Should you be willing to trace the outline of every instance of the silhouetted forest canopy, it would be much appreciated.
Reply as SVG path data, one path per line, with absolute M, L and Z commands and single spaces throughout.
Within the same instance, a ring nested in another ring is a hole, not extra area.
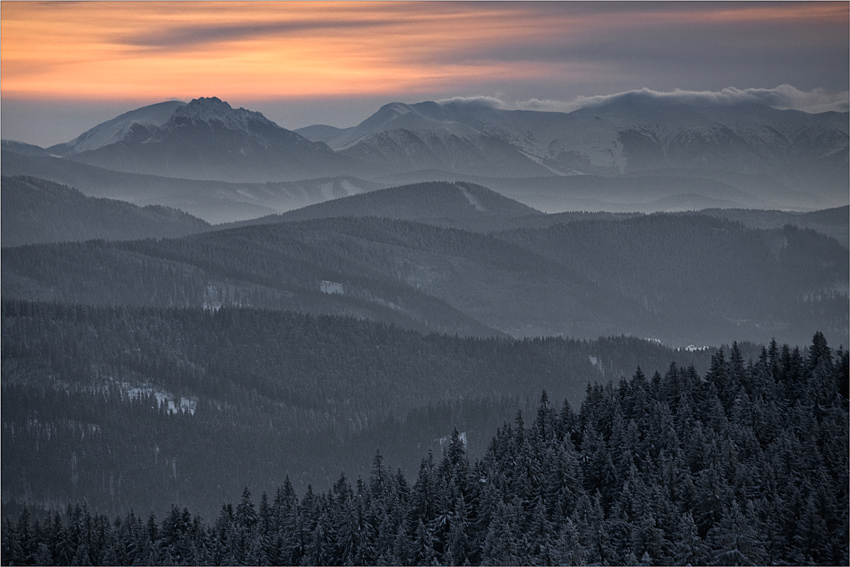
M 0 446 L 4 502 L 59 507 L 85 499 L 91 508 L 112 515 L 133 507 L 163 515 L 175 501 L 209 517 L 246 485 L 270 493 L 286 474 L 296 490 L 329 488 L 343 469 L 351 476 L 368 475 L 372 453 L 378 448 L 408 475 L 415 474 L 421 457 L 431 448 L 437 455 L 454 427 L 465 434 L 470 458 L 482 457 L 494 429 L 521 409 L 533 412 L 541 389 L 578 406 L 588 384 L 630 374 L 635 367 L 664 372 L 672 360 L 707 372 L 714 349 L 687 351 L 636 338 L 614 337 L 585 341 L 555 337 L 523 340 L 427 335 L 378 322 L 343 317 L 226 307 L 217 310 L 81 306 L 54 303 L 2 302 L 2 395 L 0 405 L 4 424 Z M 759 354 L 755 344 L 738 344 L 747 357 Z
M 176 503 L 164 519 L 130 509 L 112 519 L 79 503 L 41 517 L 26 510 L 2 523 L 3 564 L 302 564 L 307 565 L 392 564 L 406 565 L 461 564 L 848 564 L 848 352 L 831 350 L 821 333 L 816 333 L 808 350 L 770 343 L 754 358 L 746 361 L 737 344 L 713 354 L 709 370 L 701 377 L 692 366 L 669 365 L 668 371 L 647 376 L 638 368 L 629 379 L 588 386 L 583 402 L 575 410 L 569 402 L 555 405 L 544 390 L 535 413 L 522 415 L 496 429 L 482 458 L 468 459 L 463 436 L 455 430 L 440 457 L 424 456 L 415 479 L 408 478 L 375 453 L 368 478 L 352 480 L 342 474 L 327 492 L 306 491 L 299 497 L 287 477 L 273 494 L 255 497 L 247 486 L 237 504 L 224 504 L 216 517 L 205 518 Z

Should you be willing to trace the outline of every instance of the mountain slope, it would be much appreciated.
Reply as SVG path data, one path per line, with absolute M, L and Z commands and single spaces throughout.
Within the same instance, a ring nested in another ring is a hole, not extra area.
M 28 244 L 98 239 L 115 240 L 129 240 L 145 238 L 177 237 L 210 230 L 210 225 L 204 221 L 181 211 L 152 204 L 143 208 L 125 202 L 108 199 L 87 197 L 75 189 L 37 178 L 3 176 L 2 181 L 2 246 L 7 247 Z
M 355 127 L 339 131 L 332 139 L 328 130 L 321 130 L 322 139 L 339 152 L 366 161 L 390 175 L 433 170 L 461 175 L 504 178 L 587 175 L 618 177 L 671 171 L 680 180 L 678 193 L 687 195 L 689 178 L 706 179 L 730 184 L 737 190 L 752 194 L 762 205 L 806 209 L 813 195 L 818 206 L 841 205 L 847 201 L 848 132 L 847 113 L 825 113 L 817 115 L 753 105 L 704 106 L 657 101 L 638 92 L 569 113 L 503 110 L 477 102 L 390 103 Z M 765 177 L 778 187 L 765 187 L 758 177 Z M 716 198 L 709 190 L 699 191 L 701 198 Z M 732 206 L 755 206 L 751 199 L 748 203 L 733 201 Z M 518 195 L 524 188 L 520 181 L 512 184 Z M 648 201 L 644 195 L 632 195 L 635 202 Z M 417 180 L 439 179 L 422 174 Z
M 338 218 L 237 228 L 175 240 L 15 248 L 6 250 L 2 258 L 4 298 L 55 300 L 112 305 L 240 305 L 350 315 L 382 320 L 413 328 L 478 335 L 495 333 L 494 329 L 517 336 L 564 334 L 589 337 L 626 332 L 643 336 L 640 306 L 603 290 L 569 268 L 487 236 L 415 223 L 373 218 Z M 63 274 L 60 285 L 52 285 L 55 274 Z M 97 274 L 96 265 L 110 277 Z
M 582 341 L 553 338 L 534 341 L 479 339 L 415 333 L 375 322 L 240 308 L 214 310 L 97 308 L 50 303 L 19 304 L 3 300 L 2 334 L 2 460 L 4 511 L 13 498 L 33 506 L 64 506 L 67 499 L 86 498 L 90 507 L 116 512 L 131 505 L 144 514 L 167 513 L 174 500 L 216 515 L 228 494 L 239 494 L 246 484 L 271 491 L 288 475 L 298 491 L 332 486 L 343 468 L 349 477 L 368 473 L 377 449 L 409 475 L 417 471 L 423 450 L 440 451 L 440 438 L 450 435 L 453 427 L 466 432 L 469 453 L 483 454 L 491 427 L 511 418 L 543 389 L 578 406 L 588 383 L 630 372 L 638 365 L 647 373 L 668 371 L 671 360 L 706 371 L 711 351 L 680 352 L 641 340 L 621 338 Z
M 599 285 L 641 303 L 648 313 L 656 314 L 665 334 L 658 337 L 664 340 L 680 335 L 705 343 L 713 333 L 727 326 L 752 336 L 796 336 L 798 342 L 805 339 L 805 327 L 821 329 L 841 345 L 847 342 L 847 284 L 850 273 L 846 250 L 835 240 L 811 230 L 802 230 L 790 225 L 778 230 L 751 230 L 740 224 L 699 214 L 656 214 L 616 220 L 598 220 L 555 225 L 537 229 L 518 229 L 493 235 L 574 269 Z
M 750 228 L 771 229 L 780 229 L 787 225 L 792 225 L 802 228 L 810 229 L 833 238 L 847 248 L 850 240 L 850 207 L 845 206 L 804 213 L 772 210 L 711 209 L 700 211 L 700 213 L 736 221 L 741 223 Z
M 557 335 L 586 338 L 621 334 L 656 338 L 673 345 L 715 344 L 732 335 L 749 340 L 780 340 L 798 343 L 806 341 L 814 328 L 822 330 L 834 344 L 848 344 L 847 298 L 848 264 L 846 249 L 833 239 L 793 227 L 763 231 L 707 216 L 652 215 L 629 218 L 616 217 L 485 235 L 400 220 L 344 217 L 241 227 L 172 240 L 31 247 L 4 249 L 2 292 L 6 298 L 79 302 L 111 305 L 200 306 L 237 305 L 349 315 L 390 322 L 410 328 L 478 335 L 500 332 L 518 337 Z
M 18 154 L 37 157 L 51 157 L 52 154 L 47 150 L 39 146 L 17 141 L 3 139 L 0 145 L 4 153 L 7 151 L 14 152 Z
M 544 215 L 541 212 L 502 196 L 482 186 L 461 182 L 431 182 L 390 188 L 328 201 L 280 214 L 244 222 L 239 225 L 264 224 L 274 222 L 290 222 L 323 218 L 372 216 L 415 221 L 476 231 L 494 230 L 501 227 L 501 221 Z
M 2 153 L 3 175 L 22 175 L 42 178 L 75 187 L 88 196 L 103 197 L 127 201 L 142 206 L 156 204 L 183 210 L 212 223 L 233 222 L 277 213 L 336 198 L 385 187 L 387 185 L 350 176 L 310 179 L 288 182 L 250 183 L 230 183 L 218 181 L 204 181 L 120 172 L 55 157 L 32 157 L 4 149 Z
M 36 548 L 38 565 L 66 564 L 85 554 L 93 564 L 424 564 L 423 556 L 438 564 L 635 564 L 640 563 L 687 564 L 783 564 L 848 565 L 846 458 L 847 444 L 848 354 L 833 351 L 818 333 L 807 350 L 779 344 L 738 346 L 711 353 L 710 370 L 702 376 L 684 353 L 658 350 L 675 361 L 653 373 L 651 365 L 621 375 L 617 385 L 589 384 L 580 403 L 570 396 L 562 406 L 549 394 L 550 386 L 577 385 L 577 375 L 608 362 L 597 341 L 590 344 L 552 340 L 520 344 L 416 337 L 346 321 L 315 321 L 242 312 L 218 314 L 120 313 L 78 309 L 68 315 L 47 305 L 3 306 L 3 323 L 25 336 L 4 340 L 4 363 L 23 384 L 2 388 L 4 515 L 14 504 L 44 504 L 60 511 L 38 527 L 32 510 L 3 521 L 5 563 L 26 565 Z M 371 419 L 387 399 L 406 405 L 442 395 L 461 397 L 463 390 L 526 392 L 542 383 L 545 389 L 491 434 L 487 422 L 502 417 L 512 404 L 483 398 L 416 408 L 404 418 Z M 149 363 L 179 395 L 77 371 L 78 364 L 122 376 Z M 118 336 L 115 342 L 146 353 L 132 362 L 98 348 L 98 335 Z M 292 422 L 334 423 L 327 435 L 310 435 L 291 431 Z M 26 377 L 47 350 L 53 383 Z M 57 343 L 73 336 L 75 348 L 56 348 L 43 337 L 58 326 Z M 336 437 L 345 426 L 369 420 L 362 434 Z M 321 405 L 300 401 L 302 390 L 322 396 Z M 302 377 L 295 353 L 307 359 L 313 371 Z M 175 353 L 195 363 L 186 369 L 171 361 Z M 149 507 L 165 519 L 142 521 Z M 304 476 L 315 482 L 299 500 Z M 620 340 L 617 346 L 627 351 L 636 341 Z M 228 492 L 242 499 L 222 506 Z M 247 344 L 262 344 L 260 359 Z M 183 397 L 190 383 L 198 396 Z M 217 391 L 229 389 L 225 404 Z M 451 379 L 458 370 L 468 379 Z
M 339 128 L 329 125 L 319 124 L 293 130 L 297 134 L 301 135 L 310 140 L 320 142 L 327 142 L 336 138 L 348 129 Z
M 494 176 L 525 177 L 552 174 L 550 170 L 527 155 L 500 132 L 491 132 L 481 127 L 475 120 L 454 111 L 456 107 L 430 102 L 411 105 L 391 103 L 384 106 L 358 126 L 343 131 L 328 143 L 340 153 L 369 163 L 387 173 L 433 169 L 462 174 L 480 174 L 483 170 Z
M 207 238 L 117 243 L 91 243 L 5 249 L 3 256 L 4 276 L 2 282 L 4 297 L 52 300 L 107 305 L 214 307 L 225 305 L 240 305 L 325 314 L 336 314 L 383 321 L 416 330 L 491 336 L 500 333 L 439 299 L 386 274 L 382 267 L 375 267 L 373 256 L 382 252 L 350 232 L 357 229 L 344 222 L 340 226 L 265 225 L 210 233 Z M 57 287 L 50 284 L 51 274 L 64 274 L 62 283 Z
M 63 156 L 73 155 L 88 151 L 96 150 L 105 146 L 117 143 L 132 143 L 145 140 L 150 137 L 154 130 L 169 121 L 178 108 L 185 107 L 186 103 L 179 101 L 166 101 L 132 110 L 92 128 L 71 141 L 49 147 L 50 152 Z
M 106 168 L 135 173 L 143 173 L 185 178 L 237 182 L 255 182 L 278 181 L 339 174 L 351 166 L 350 160 L 337 155 L 324 143 L 313 142 L 266 119 L 262 114 L 241 108 L 237 109 L 215 97 L 197 99 L 177 108 L 165 123 L 145 129 L 140 135 L 128 135 L 118 141 L 74 154 L 70 159 Z
M 848 137 L 847 114 L 831 112 L 815 115 L 789 110 L 778 110 L 761 105 L 746 104 L 707 106 L 666 103 L 635 93 L 598 106 L 582 108 L 568 115 L 572 126 L 569 133 L 553 140 L 551 154 L 556 161 L 570 162 L 576 153 L 581 153 L 588 133 L 594 132 L 607 138 L 617 138 L 621 152 L 609 164 L 623 172 L 647 171 L 670 168 L 727 170 L 745 174 L 766 173 L 785 182 L 798 182 L 805 178 L 817 182 L 822 190 L 836 191 L 839 180 L 833 178 L 848 161 Z M 592 155 L 585 150 L 585 157 Z

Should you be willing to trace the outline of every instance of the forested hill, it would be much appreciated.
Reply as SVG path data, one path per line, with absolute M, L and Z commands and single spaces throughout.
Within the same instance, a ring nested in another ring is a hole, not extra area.
M 7 564 L 113 564 L 332 565 L 597 564 L 658 565 L 848 564 L 848 355 L 844 350 L 833 354 L 819 332 L 807 353 L 772 344 L 748 362 L 737 347 L 715 354 L 703 378 L 692 369 L 671 365 L 665 374 L 649 377 L 639 370 L 614 385 L 591 387 L 576 412 L 569 404 L 553 405 L 544 391 L 537 410 L 497 429 L 481 459 L 470 459 L 458 431 L 451 435 L 440 458 L 424 457 L 414 478 L 392 470 L 393 462 L 376 453 L 366 479 L 343 475 L 326 491 L 305 490 L 299 498 L 288 478 L 281 478 L 278 490 L 255 500 L 247 487 L 236 504 L 226 504 L 205 518 L 176 502 L 162 520 L 126 509 L 113 520 L 79 504 L 35 522 L 26 511 L 2 524 L 3 561 Z
M 755 335 L 769 329 L 777 335 L 789 336 L 792 328 L 817 327 L 839 344 L 847 345 L 847 285 L 849 270 L 846 249 L 835 240 L 812 230 L 789 225 L 775 230 L 746 230 L 741 224 L 698 214 L 657 214 L 630 218 L 566 223 L 541 228 L 517 229 L 493 234 L 496 238 L 535 252 L 565 266 L 569 266 L 602 288 L 639 303 L 660 320 L 657 324 L 673 335 L 699 334 L 728 325 Z M 802 336 L 793 342 L 802 343 Z
M 464 182 L 432 182 L 400 186 L 332 200 L 277 215 L 268 216 L 235 224 L 244 225 L 266 224 L 276 222 L 288 222 L 337 217 L 359 217 L 370 216 L 415 221 L 482 232 L 501 229 L 519 223 L 539 221 L 543 223 L 544 213 L 501 195 L 483 186 Z
M 479 339 L 423 334 L 373 322 L 240 308 L 198 309 L 107 308 L 3 302 L 2 339 L 2 487 L 4 500 L 63 507 L 67 501 L 85 498 L 92 507 L 112 513 L 128 508 L 162 513 L 173 500 L 209 514 L 245 484 L 268 491 L 287 473 L 297 488 L 329 486 L 342 469 L 353 475 L 368 469 L 369 457 L 378 446 L 399 466 L 412 473 L 425 448 L 436 448 L 454 425 L 465 433 L 472 453 L 479 456 L 492 429 L 544 389 L 578 405 L 589 382 L 614 380 L 640 366 L 647 372 L 665 371 L 673 360 L 707 370 L 711 351 L 676 351 L 641 339 L 615 338 L 586 342 L 556 338 L 531 340 Z
M 176 209 L 154 205 L 139 207 L 126 202 L 103 198 L 87 197 L 75 189 L 38 178 L 20 176 L 16 177 L 2 177 L 2 246 L 7 247 L 38 243 L 88 240 L 92 239 L 125 240 L 148 238 L 178 237 L 210 230 L 209 223 Z
M 780 229 L 787 225 L 793 225 L 803 229 L 810 229 L 835 239 L 847 249 L 850 238 L 850 207 L 846 206 L 807 212 L 797 212 L 770 210 L 738 209 L 706 209 L 698 213 L 740 222 L 749 228 L 770 229 Z M 680 213 L 684 215 L 689 215 L 694 213 Z
M 789 226 L 775 230 L 750 230 L 738 223 L 701 215 L 683 216 L 661 214 L 628 218 L 618 217 L 485 234 L 385 218 L 334 218 L 233 228 L 173 240 L 45 245 L 5 249 L 2 258 L 2 294 L 6 299 L 165 307 L 237 305 L 356 316 L 393 323 L 413 329 L 481 336 L 505 334 L 517 337 L 561 335 L 587 339 L 620 334 L 655 338 L 676 346 L 721 344 L 734 338 L 764 343 L 772 338 L 793 344 L 806 344 L 813 329 L 819 329 L 836 345 L 848 345 L 848 250 L 822 234 Z
M 284 181 L 262 183 L 207 181 L 169 177 L 154 175 L 119 172 L 57 157 L 26 155 L 9 150 L 4 145 L 2 152 L 3 175 L 37 177 L 77 188 L 86 195 L 126 201 L 141 205 L 156 204 L 181 210 L 212 223 L 231 222 L 259 217 L 365 191 L 370 191 L 387 185 L 350 176 L 325 177 L 288 182 Z

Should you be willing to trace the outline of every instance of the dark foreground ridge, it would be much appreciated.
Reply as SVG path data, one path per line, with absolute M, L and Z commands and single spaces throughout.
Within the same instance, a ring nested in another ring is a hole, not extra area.
M 756 359 L 745 362 L 737 345 L 713 355 L 710 369 L 702 379 L 693 368 L 670 367 L 665 375 L 645 376 L 639 368 L 630 380 L 589 387 L 577 414 L 566 401 L 558 411 L 543 392 L 536 414 L 527 425 L 521 415 L 497 431 L 482 459 L 469 461 L 463 436 L 455 431 L 438 461 L 430 453 L 421 463 L 415 482 L 389 470 L 377 453 L 368 479 L 351 483 L 344 475 L 324 494 L 308 489 L 300 500 L 287 477 L 271 499 L 264 493 L 256 506 L 247 487 L 237 505 L 225 504 L 215 519 L 206 520 L 176 505 L 162 522 L 130 510 L 112 521 L 80 504 L 36 521 L 27 511 L 2 523 L 2 564 L 304 564 L 308 565 L 559 564 L 848 564 L 848 352 L 831 352 L 822 334 L 816 333 L 807 353 L 771 342 Z

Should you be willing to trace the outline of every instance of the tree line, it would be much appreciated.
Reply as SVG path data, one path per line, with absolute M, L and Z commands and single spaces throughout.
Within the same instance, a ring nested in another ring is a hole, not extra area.
M 245 485 L 270 493 L 287 473 L 300 494 L 310 482 L 319 491 L 331 486 L 342 469 L 352 476 L 368 474 L 372 452 L 378 448 L 406 474 L 415 474 L 422 455 L 430 448 L 439 454 L 439 441 L 456 428 L 465 433 L 472 458 L 482 456 L 492 431 L 519 409 L 532 410 L 541 390 L 579 405 L 588 383 L 629 374 L 636 366 L 663 371 L 673 359 L 707 371 L 712 351 L 680 352 L 648 341 L 623 336 L 587 341 L 559 338 L 524 340 L 427 335 L 372 321 L 243 308 L 222 308 L 217 310 L 109 307 L 3 301 L 2 306 L 2 373 L 0 454 L 5 502 L 60 505 L 85 499 L 91 508 L 112 515 L 133 507 L 163 515 L 174 501 L 208 516 Z M 747 355 L 757 355 L 756 345 L 740 345 Z
M 307 565 L 382 564 L 418 565 L 449 564 L 846 564 L 848 560 L 848 352 L 833 352 L 819 332 L 806 351 L 773 342 L 748 361 L 736 345 L 713 354 L 710 369 L 701 377 L 692 366 L 671 365 L 665 373 L 647 376 L 638 368 L 630 378 L 589 387 L 576 412 L 567 400 L 558 407 L 543 391 L 535 414 L 521 415 L 497 429 L 481 459 L 469 459 L 461 433 L 455 431 L 439 458 L 429 454 L 422 460 L 414 481 L 388 467 L 380 453 L 374 456 L 369 477 L 352 482 L 344 474 L 324 493 L 309 489 L 299 498 L 287 477 L 272 495 L 262 494 L 256 504 L 248 487 L 236 504 L 224 504 L 215 518 L 206 519 L 176 504 L 162 520 L 129 510 L 111 520 L 80 503 L 38 519 L 26 511 L 2 522 L 2 560 L 4 564 L 303 564 Z

